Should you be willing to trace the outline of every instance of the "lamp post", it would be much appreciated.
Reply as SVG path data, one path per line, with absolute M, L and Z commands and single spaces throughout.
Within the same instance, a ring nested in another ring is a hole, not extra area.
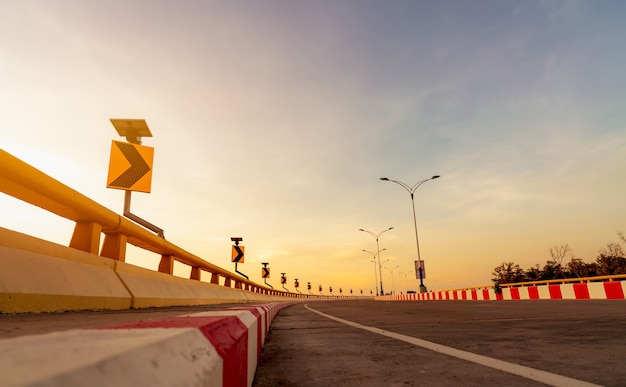
M 368 233 L 374 237 L 376 241 L 377 247 L 377 251 L 379 267 L 380 281 L 380 295 L 384 295 L 382 280 L 382 266 L 380 262 L 380 256 L 379 239 L 382 234 L 388 231 L 393 229 L 393 227 L 380 231 L 378 234 L 373 233 L 373 232 L 362 229 L 358 230 L 364 232 Z
M 373 262 L 374 263 L 375 279 L 375 287 L 377 291 L 377 296 L 379 295 L 378 293 L 378 289 L 377 285 L 378 281 L 378 277 L 376 267 L 376 253 L 366 250 L 361 250 L 368 253 L 372 255 L 373 256 L 373 260 L 369 262 Z M 387 249 L 385 248 L 380 251 L 384 251 Z
M 427 288 L 423 283 L 423 275 L 422 264 L 420 253 L 415 210 L 414 197 L 414 193 L 416 189 L 424 183 L 428 181 L 436 179 L 440 177 L 439 175 L 435 175 L 430 178 L 419 181 L 412 186 L 411 187 L 404 183 L 400 181 L 389 179 L 385 177 L 381 177 L 380 180 L 393 182 L 401 186 L 409 192 L 411 198 L 413 213 L 415 231 L 417 251 L 418 257 L 418 262 L 420 285 L 420 293 L 424 293 L 427 292 Z
M 399 273 L 404 275 L 405 291 L 405 292 L 409 290 L 407 284 L 407 279 L 406 281 L 407 275 L 408 275 L 412 273 L 413 271 L 411 270 L 405 273 L 401 272 Z
M 393 274 L 393 271 L 398 268 L 400 267 L 398 266 L 397 266 L 392 269 L 391 268 L 392 281 L 393 295 L 395 295 L 396 294 L 395 289 L 395 282 Z

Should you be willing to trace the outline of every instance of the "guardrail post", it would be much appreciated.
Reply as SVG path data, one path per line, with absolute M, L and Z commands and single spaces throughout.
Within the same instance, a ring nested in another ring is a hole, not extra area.
M 127 241 L 127 236 L 123 234 L 119 233 L 107 233 L 105 237 L 101 252 L 101 256 L 124 262 L 125 260 L 126 245 Z
M 158 269 L 158 271 L 164 273 L 169 274 L 173 274 L 174 258 L 172 255 L 162 255 L 161 258 Z
M 212 273 L 211 279 L 211 283 L 214 284 L 219 285 L 219 274 L 217 273 Z
M 192 266 L 191 272 L 190 279 L 195 280 L 200 280 L 201 275 L 201 271 L 199 266 Z
M 102 225 L 92 221 L 77 221 L 74 230 L 70 243 L 70 247 L 93 254 L 97 255 L 100 244 L 100 235 L 102 231 Z

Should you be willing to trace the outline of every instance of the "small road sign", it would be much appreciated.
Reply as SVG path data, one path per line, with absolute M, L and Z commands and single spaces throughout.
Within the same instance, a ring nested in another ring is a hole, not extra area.
M 423 260 L 419 261 L 417 260 L 413 262 L 415 263 L 415 269 L 416 279 L 426 279 L 425 265 Z M 421 277 L 420 275 L 421 272 Z
M 232 252 L 231 256 L 232 258 L 232 262 L 239 263 L 244 263 L 244 246 L 233 245 L 232 248 Z
M 267 267 L 263 267 L 262 270 L 262 278 L 266 279 L 269 278 L 270 278 L 270 269 Z

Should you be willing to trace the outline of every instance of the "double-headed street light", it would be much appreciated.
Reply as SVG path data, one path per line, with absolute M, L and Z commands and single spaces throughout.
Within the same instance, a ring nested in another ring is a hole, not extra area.
M 362 251 L 366 252 L 372 255 L 373 256 L 373 260 L 369 262 L 373 262 L 374 263 L 375 279 L 375 287 L 377 291 L 377 296 L 379 295 L 378 292 L 378 286 L 377 288 L 378 278 L 377 272 L 376 265 L 377 267 L 376 260 L 376 253 L 366 250 L 363 249 Z M 385 248 L 380 251 L 384 251 L 387 249 Z
M 420 284 L 420 293 L 424 293 L 427 292 L 427 289 L 423 283 L 423 274 L 422 263 L 420 254 L 419 243 L 416 220 L 414 198 L 414 193 L 416 189 L 424 183 L 428 181 L 436 179 L 440 177 L 439 175 L 435 175 L 430 178 L 419 181 L 412 186 L 409 186 L 405 183 L 395 180 L 389 179 L 385 177 L 381 177 L 380 180 L 393 182 L 401 186 L 410 193 L 411 200 L 412 204 L 414 223 L 416 240 L 418 259 L 418 265 Z
M 388 231 L 393 229 L 393 227 L 388 228 L 382 231 L 377 234 L 373 233 L 373 232 L 362 229 L 359 229 L 359 231 L 365 232 L 370 234 L 371 235 L 375 238 L 377 246 L 377 252 L 379 269 L 380 283 L 380 295 L 384 295 L 382 280 L 382 266 L 380 260 L 380 256 L 379 239 L 382 234 Z

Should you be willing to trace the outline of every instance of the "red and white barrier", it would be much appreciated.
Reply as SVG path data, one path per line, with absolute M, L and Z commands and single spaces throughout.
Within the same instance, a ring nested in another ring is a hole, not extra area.
M 504 287 L 501 294 L 496 294 L 493 288 L 453 290 L 430 292 L 418 294 L 406 294 L 391 296 L 376 297 L 377 300 L 551 300 L 570 299 L 574 300 L 591 299 L 602 299 L 613 300 L 626 298 L 626 281 L 609 281 L 605 282 L 573 283 L 538 285 L 515 287 Z
M 265 305 L 218 310 L 183 316 L 119 325 L 97 329 L 75 330 L 0 340 L 0 371 L 3 386 L 24 386 L 44 384 L 69 386 L 140 385 L 162 386 L 187 385 L 232 386 L 251 386 L 263 344 L 273 318 L 279 311 L 293 303 L 275 303 Z

